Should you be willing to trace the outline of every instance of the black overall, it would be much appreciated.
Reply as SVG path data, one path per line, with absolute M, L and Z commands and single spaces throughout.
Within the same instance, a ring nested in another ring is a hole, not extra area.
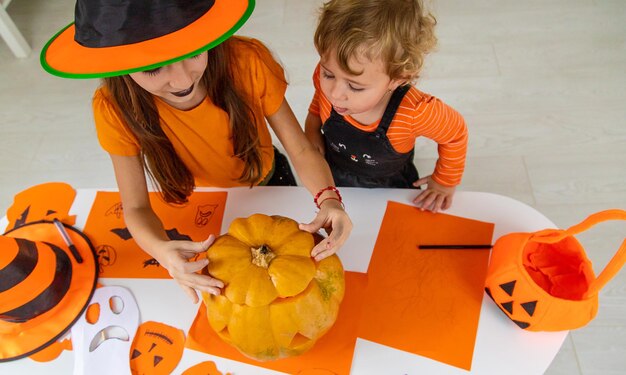
M 376 188 L 416 188 L 411 184 L 419 178 L 417 170 L 413 163 L 414 149 L 407 153 L 398 153 L 393 148 L 386 134 L 400 103 L 411 85 L 405 85 L 397 88 L 393 93 L 382 117 L 377 127 L 372 133 L 358 129 L 349 123 L 333 109 L 330 116 L 322 126 L 325 142 L 325 157 L 331 169 L 336 186 Z

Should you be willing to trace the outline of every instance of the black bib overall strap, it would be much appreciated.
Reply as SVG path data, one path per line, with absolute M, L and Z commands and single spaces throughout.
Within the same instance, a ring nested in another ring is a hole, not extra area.
M 398 188 L 414 188 L 411 184 L 419 178 L 416 168 L 413 163 L 414 149 L 407 153 L 400 153 L 394 150 L 387 136 L 387 131 L 404 96 L 411 86 L 405 85 L 397 88 L 393 93 L 377 128 L 371 132 L 360 130 L 349 123 L 333 109 L 330 116 L 322 126 L 325 142 L 325 156 L 330 166 L 336 186 L 376 188 L 377 187 Z

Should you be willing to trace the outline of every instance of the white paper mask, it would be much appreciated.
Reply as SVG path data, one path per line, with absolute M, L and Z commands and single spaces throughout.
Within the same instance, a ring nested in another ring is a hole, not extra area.
M 137 304 L 129 289 L 117 286 L 107 286 L 96 289 L 88 308 L 71 329 L 73 350 L 75 358 L 74 367 L 74 375 L 103 375 L 118 374 L 122 375 L 131 374 L 129 359 L 130 348 L 139 323 L 139 313 Z M 87 319 L 87 312 L 95 304 L 99 305 L 99 313 L 97 319 L 90 323 Z

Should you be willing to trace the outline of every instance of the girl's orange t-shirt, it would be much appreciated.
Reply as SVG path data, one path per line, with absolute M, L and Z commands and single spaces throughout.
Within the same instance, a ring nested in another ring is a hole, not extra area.
M 237 181 L 243 170 L 244 163 L 234 155 L 231 130 L 227 113 L 212 103 L 208 97 L 198 106 L 189 110 L 180 110 L 170 106 L 155 96 L 156 106 L 159 114 L 161 126 L 179 156 L 195 177 L 196 186 L 229 187 L 246 185 Z M 238 65 L 236 72 L 237 86 L 244 90 L 255 113 L 263 166 L 261 175 L 266 177 L 272 168 L 274 155 L 271 136 L 265 118 L 275 113 L 283 102 L 287 84 L 284 77 L 283 69 L 272 56 L 271 52 L 258 40 L 235 37 L 232 46 Z M 92 103 L 98 139 L 103 149 L 113 155 L 128 156 L 140 155 L 140 147 L 136 139 L 118 113 L 106 87 L 101 87 L 95 92 Z

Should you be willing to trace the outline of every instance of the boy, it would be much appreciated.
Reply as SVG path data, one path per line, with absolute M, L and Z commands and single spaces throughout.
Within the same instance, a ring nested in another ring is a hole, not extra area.
M 417 206 L 435 212 L 449 207 L 456 187 L 460 182 L 464 169 L 467 144 L 467 131 L 463 118 L 454 110 L 436 98 L 418 90 L 411 84 L 418 76 L 425 56 L 436 44 L 434 33 L 435 19 L 425 12 L 419 0 L 331 0 L 323 6 L 314 39 L 320 60 L 313 77 L 316 91 L 305 124 L 305 133 L 329 163 L 337 186 L 416 188 L 427 185 L 413 201 Z M 438 143 L 439 158 L 432 175 L 420 179 L 413 163 L 415 138 L 425 136 Z

